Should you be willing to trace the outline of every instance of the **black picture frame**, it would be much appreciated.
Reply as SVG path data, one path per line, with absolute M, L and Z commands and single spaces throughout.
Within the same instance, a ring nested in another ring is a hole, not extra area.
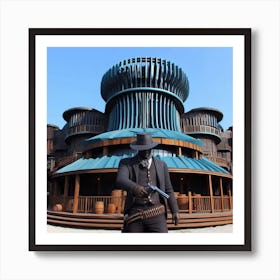
M 29 31 L 29 250 L 32 251 L 250 251 L 251 249 L 251 29 L 247 28 L 203 28 L 155 29 L 151 28 L 147 29 L 131 29 L 127 28 L 123 29 L 85 29 L 43 28 L 31 28 Z M 91 36 L 100 35 L 104 36 L 109 35 L 164 35 L 193 36 L 207 35 L 208 36 L 244 36 L 244 102 L 245 106 L 244 123 L 244 158 L 245 162 L 244 179 L 244 244 L 210 245 L 193 244 L 189 245 L 180 244 L 178 245 L 141 245 L 143 244 L 123 245 L 116 244 L 112 245 L 100 245 L 96 244 L 80 245 L 73 244 L 65 245 L 40 244 L 36 243 L 36 178 L 38 179 L 36 172 L 36 139 L 35 135 L 36 129 L 36 100 L 38 93 L 36 90 L 36 38 L 44 36 L 67 36 L 77 35 Z

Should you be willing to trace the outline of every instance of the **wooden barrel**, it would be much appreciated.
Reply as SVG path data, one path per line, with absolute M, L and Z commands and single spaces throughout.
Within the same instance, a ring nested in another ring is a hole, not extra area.
M 107 213 L 111 213 L 112 214 L 116 212 L 116 205 L 114 203 L 110 203 L 109 205 L 108 203 L 107 209 Z
M 104 212 L 104 202 L 102 201 L 96 201 L 95 204 L 95 213 L 98 214 L 103 214 Z
M 187 208 L 187 205 L 188 199 L 186 194 L 179 194 L 177 200 L 178 205 L 179 209 L 184 210 L 188 209 Z
M 122 190 L 120 189 L 116 189 L 111 192 L 111 196 L 114 198 L 117 198 L 122 196 Z
M 116 208 L 116 210 L 119 214 L 121 212 L 122 204 L 122 190 L 120 189 L 116 189 L 114 190 L 113 190 L 111 194 L 112 198 L 112 203 L 115 204 Z
M 53 208 L 54 211 L 61 212 L 62 210 L 62 205 L 60 204 L 55 204 Z

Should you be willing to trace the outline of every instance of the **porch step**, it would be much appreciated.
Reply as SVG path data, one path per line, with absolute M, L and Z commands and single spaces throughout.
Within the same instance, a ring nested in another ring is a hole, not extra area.
M 53 225 L 71 227 L 87 228 L 104 229 L 115 229 L 120 230 L 123 222 L 122 218 L 122 214 L 86 214 L 80 213 L 76 214 L 64 212 L 47 211 L 47 223 Z M 167 224 L 169 229 L 181 229 L 188 228 L 205 227 L 221 225 L 232 224 L 232 210 L 227 212 L 214 213 L 192 214 L 180 214 L 180 221 L 179 225 L 175 226 L 172 224 L 171 213 L 168 214 Z
M 62 220 L 48 219 L 48 224 L 53 225 L 71 227 L 82 228 L 86 228 L 105 229 L 113 229 L 120 230 L 121 228 L 122 223 L 118 224 L 114 224 L 98 223 L 98 221 L 86 223 L 81 222 L 67 221 Z
M 232 210 L 227 212 L 206 213 L 194 214 L 180 214 L 180 220 L 179 225 L 175 226 L 176 225 L 172 224 L 171 214 L 168 215 L 168 221 L 167 219 L 168 228 L 171 229 L 195 228 L 202 227 L 216 226 L 219 225 L 231 224 L 233 223 L 232 214 Z
M 59 217 L 69 217 L 83 219 L 104 219 L 108 220 L 122 219 L 122 214 L 103 214 L 85 213 L 77 213 L 73 214 L 72 212 L 60 212 L 48 210 L 47 213 L 49 215 Z

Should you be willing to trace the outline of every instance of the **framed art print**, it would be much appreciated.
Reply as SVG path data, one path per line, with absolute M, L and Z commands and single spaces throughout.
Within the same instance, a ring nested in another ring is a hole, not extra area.
M 34 251 L 115 251 L 119 250 L 126 251 L 251 251 L 251 40 L 251 29 L 204 29 L 29 29 L 29 149 L 29 250 Z M 117 184 L 117 176 L 120 164 L 127 158 L 133 158 L 138 155 L 131 144 L 144 134 L 149 134 L 157 145 L 152 148 L 153 162 L 163 162 L 167 169 L 158 170 L 155 163 L 155 183 L 159 186 L 152 191 L 161 206 L 150 211 L 137 217 L 139 223 L 145 223 L 163 209 L 164 223 L 169 233 L 138 232 L 133 234 L 125 233 L 123 229 L 133 216 L 127 207 L 130 198 L 137 201 L 130 189 Z M 165 197 L 162 192 L 169 189 L 161 183 L 161 176 L 169 176 L 172 187 L 171 194 Z M 174 225 L 174 216 L 173 197 L 178 207 L 179 223 Z

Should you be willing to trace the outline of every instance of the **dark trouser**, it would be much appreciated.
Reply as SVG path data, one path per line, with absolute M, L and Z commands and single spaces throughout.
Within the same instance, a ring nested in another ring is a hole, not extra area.
M 168 232 L 165 214 L 162 214 L 157 216 L 150 218 L 142 220 L 137 220 L 129 224 L 125 225 L 123 231 L 121 232 L 128 233 L 140 233 L 145 232 L 150 233 L 154 232 L 155 233 L 166 233 Z

